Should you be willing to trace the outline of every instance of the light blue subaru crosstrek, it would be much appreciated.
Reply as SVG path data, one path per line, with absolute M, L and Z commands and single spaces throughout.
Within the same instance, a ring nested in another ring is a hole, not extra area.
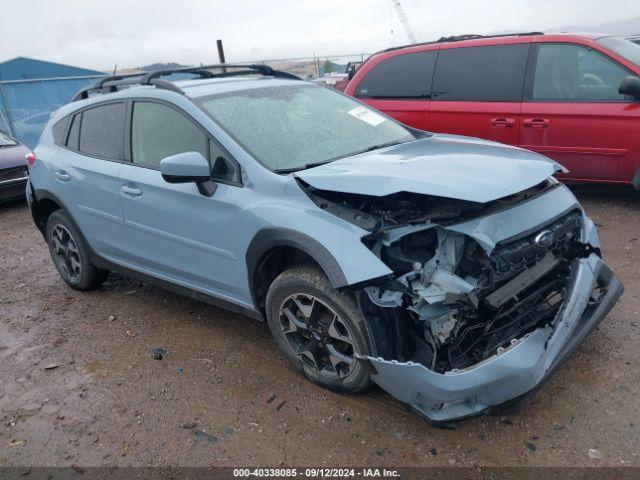
M 552 177 L 563 167 L 540 155 L 489 141 L 423 132 L 405 126 L 345 95 L 260 65 L 239 67 L 226 65 L 164 71 L 134 76 L 106 77 L 53 114 L 31 159 L 27 195 L 36 225 L 45 236 L 55 266 L 66 283 L 79 291 L 98 287 L 112 270 L 266 321 L 281 351 L 311 380 L 324 387 L 344 393 L 362 392 L 373 382 L 437 425 L 519 402 L 540 387 L 608 313 L 624 289 L 602 259 L 596 229 L 570 191 Z M 166 76 L 177 73 L 194 78 L 171 82 Z

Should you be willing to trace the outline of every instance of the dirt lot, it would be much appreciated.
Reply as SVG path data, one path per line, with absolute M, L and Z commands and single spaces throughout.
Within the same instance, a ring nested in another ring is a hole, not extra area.
M 378 390 L 360 396 L 341 396 L 317 388 L 291 369 L 277 350 L 264 324 L 166 292 L 114 276 L 100 290 L 85 294 L 71 290 L 60 280 L 50 260 L 45 243 L 33 224 L 27 207 L 23 202 L 0 206 L 0 465 L 123 465 L 309 466 L 382 465 L 386 466 L 567 465 L 619 466 L 640 465 L 640 351 L 640 197 L 618 189 L 601 194 L 592 189 L 578 192 L 590 215 L 599 224 L 605 258 L 626 285 L 626 293 L 607 319 L 523 412 L 501 417 L 481 417 L 461 422 L 457 430 L 436 429 Z M 152 360 L 151 353 L 156 346 L 169 350 L 164 360 Z

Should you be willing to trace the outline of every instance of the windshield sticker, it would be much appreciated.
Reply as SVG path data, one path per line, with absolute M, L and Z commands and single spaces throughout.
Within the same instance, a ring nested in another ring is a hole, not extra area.
M 386 120 L 386 118 L 364 107 L 360 106 L 348 111 L 347 113 L 373 126 L 377 126 Z

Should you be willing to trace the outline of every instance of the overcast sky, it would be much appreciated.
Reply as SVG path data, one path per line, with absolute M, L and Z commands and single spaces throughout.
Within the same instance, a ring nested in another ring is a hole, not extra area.
M 158 62 L 174 61 L 186 64 L 217 62 L 216 39 L 223 39 L 228 61 L 238 61 L 292 57 L 369 52 L 408 42 L 389 0 L 181 0 L 98 0 L 3 0 L 0 29 L 0 61 L 17 56 L 26 56 L 99 69 L 126 68 Z M 614 2 L 599 0 L 447 0 L 402 0 L 402 4 L 418 39 L 424 41 L 445 35 L 513 30 L 547 29 L 569 25 L 591 26 L 640 16 L 639 0 L 618 0 Z

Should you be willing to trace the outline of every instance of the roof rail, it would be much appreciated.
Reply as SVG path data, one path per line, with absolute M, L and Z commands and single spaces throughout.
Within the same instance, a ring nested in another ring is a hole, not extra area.
M 240 64 L 213 64 L 201 66 L 165 69 L 149 72 L 141 72 L 123 75 L 114 75 L 101 78 L 94 84 L 81 90 L 74 95 L 72 102 L 88 98 L 90 93 L 109 93 L 117 91 L 121 86 L 142 85 L 150 85 L 185 95 L 184 91 L 170 81 L 164 80 L 160 77 L 174 74 L 185 73 L 197 75 L 201 78 L 214 78 L 260 74 L 266 76 L 299 80 L 301 79 L 293 74 L 273 69 L 267 65 L 255 64 L 244 65 Z M 221 73 L 213 73 L 211 69 L 220 69 Z M 226 69 L 241 69 L 230 71 Z
M 526 32 L 502 34 L 490 35 L 468 34 L 446 37 L 442 37 L 437 40 L 430 41 L 413 44 L 408 44 L 395 47 L 392 47 L 373 53 L 370 57 L 374 55 L 411 47 L 429 45 L 438 43 L 451 42 L 476 39 L 505 37 L 514 36 L 544 35 L 544 32 L 532 31 L 534 32 Z
M 507 37 L 514 36 L 524 36 L 541 35 L 545 34 L 542 32 L 532 31 L 534 32 L 528 32 L 510 33 L 489 35 L 469 34 L 465 34 L 456 36 L 442 37 L 437 42 L 452 42 L 468 40 L 476 39 L 493 38 Z

